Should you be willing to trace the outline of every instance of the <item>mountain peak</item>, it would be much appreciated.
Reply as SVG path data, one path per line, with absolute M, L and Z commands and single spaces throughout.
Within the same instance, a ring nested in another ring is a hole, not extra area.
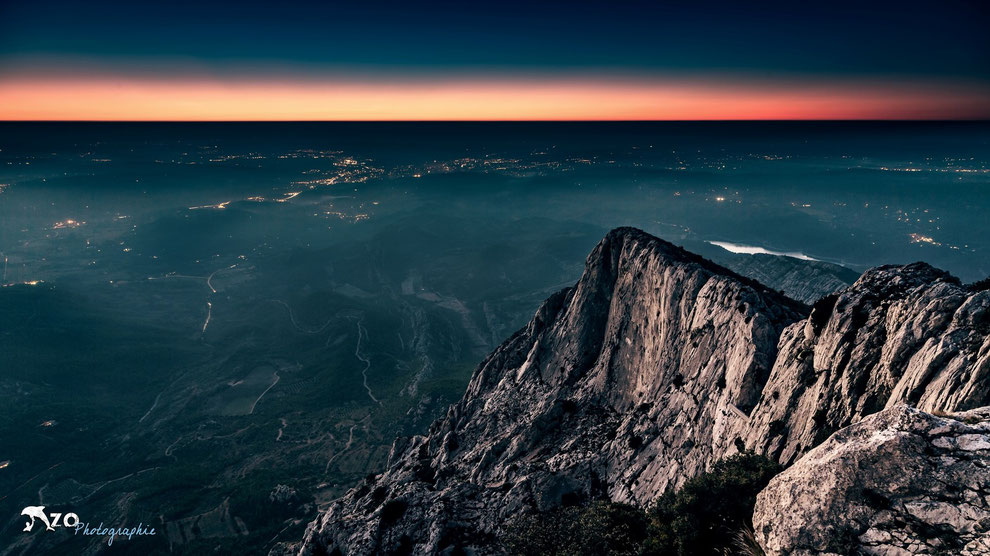
M 386 553 L 402 550 L 428 554 L 469 547 L 481 555 L 498 551 L 493 541 L 508 516 L 596 498 L 647 505 L 665 491 L 707 470 L 716 460 L 746 449 L 788 464 L 836 431 L 892 403 L 918 403 L 930 409 L 957 410 L 987 400 L 988 348 L 984 320 L 990 312 L 990 292 L 968 293 L 950 276 L 924 264 L 882 268 L 869 272 L 857 284 L 817 304 L 811 319 L 808 307 L 692 253 L 632 227 L 611 230 L 593 250 L 578 283 L 549 297 L 528 325 L 504 342 L 477 368 L 464 397 L 430 428 L 429 435 L 397 440 L 386 471 L 338 499 L 308 530 L 302 552 Z
M 914 289 L 930 287 L 935 284 L 942 284 L 956 286 L 961 286 L 960 280 L 944 270 L 938 269 L 924 262 L 916 262 L 911 264 L 901 265 L 885 265 L 868 270 L 858 279 L 851 289 L 862 291 L 869 291 L 878 296 L 885 297 L 896 297 Z
M 774 297 L 776 301 L 800 312 L 807 312 L 807 307 L 802 303 L 789 298 L 785 295 L 753 279 L 743 276 L 732 270 L 665 240 L 633 227 L 620 227 L 610 230 L 599 244 L 593 250 L 587 259 L 586 268 L 609 260 L 616 266 L 622 253 L 651 257 L 660 262 L 670 264 L 693 265 L 706 272 L 732 279 L 760 293 Z

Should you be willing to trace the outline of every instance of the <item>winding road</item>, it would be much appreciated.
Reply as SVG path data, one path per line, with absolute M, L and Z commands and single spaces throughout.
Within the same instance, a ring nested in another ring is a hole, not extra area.
M 370 368 L 370 359 L 369 359 L 362 355 L 360 351 L 362 338 L 366 336 L 367 333 L 362 324 L 362 320 L 358 320 L 357 324 L 358 332 L 358 337 L 355 350 L 355 356 L 366 365 L 362 371 L 363 384 L 369 396 L 373 401 L 381 406 L 382 402 L 375 397 L 368 383 L 367 373 Z

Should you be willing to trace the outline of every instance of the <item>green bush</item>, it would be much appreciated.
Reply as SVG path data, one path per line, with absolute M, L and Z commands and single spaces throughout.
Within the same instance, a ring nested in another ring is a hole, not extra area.
M 990 276 L 979 281 L 972 283 L 967 287 L 973 292 L 980 292 L 990 290 Z
M 716 462 L 711 471 L 689 480 L 680 490 L 663 494 L 648 511 L 649 521 L 649 536 L 644 545 L 644 554 L 668 556 L 713 555 L 735 551 L 739 532 L 752 527 L 752 515 L 757 495 L 781 469 L 779 465 L 762 456 L 744 453 Z
M 546 513 L 521 515 L 509 522 L 501 539 L 503 548 L 511 556 L 574 556 L 590 554 L 608 556 L 702 556 L 745 553 L 761 554 L 752 536 L 752 517 L 756 496 L 782 468 L 766 457 L 745 453 L 716 462 L 711 471 L 689 480 L 680 490 L 665 493 L 646 511 L 628 505 L 599 500 L 583 507 L 563 507 Z
M 632 506 L 599 500 L 585 507 L 565 507 L 541 514 L 520 516 L 510 521 L 502 538 L 503 546 L 508 554 L 516 556 L 581 556 L 591 554 L 606 556 L 636 556 L 646 536 L 647 522 L 644 512 Z

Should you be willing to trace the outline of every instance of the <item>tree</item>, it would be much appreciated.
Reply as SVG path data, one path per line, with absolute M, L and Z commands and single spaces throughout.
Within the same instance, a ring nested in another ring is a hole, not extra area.
M 680 490 L 664 493 L 648 511 L 649 526 L 648 537 L 644 545 L 644 554 L 668 556 L 713 555 L 724 553 L 734 548 L 740 532 L 752 527 L 752 515 L 757 495 L 781 469 L 780 465 L 762 456 L 744 452 L 715 463 L 711 470 L 686 482 Z

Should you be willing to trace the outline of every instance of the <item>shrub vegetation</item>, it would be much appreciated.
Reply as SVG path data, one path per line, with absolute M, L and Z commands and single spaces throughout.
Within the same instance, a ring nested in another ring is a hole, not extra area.
M 782 467 L 765 457 L 745 452 L 717 462 L 710 471 L 691 479 L 676 491 L 668 491 L 645 510 L 633 506 L 605 501 L 596 501 L 586 505 L 565 507 L 542 513 L 522 515 L 510 521 L 501 540 L 506 553 L 516 556 L 573 556 L 591 554 L 607 556 L 703 556 L 760 552 L 752 538 L 752 516 L 757 494 Z

